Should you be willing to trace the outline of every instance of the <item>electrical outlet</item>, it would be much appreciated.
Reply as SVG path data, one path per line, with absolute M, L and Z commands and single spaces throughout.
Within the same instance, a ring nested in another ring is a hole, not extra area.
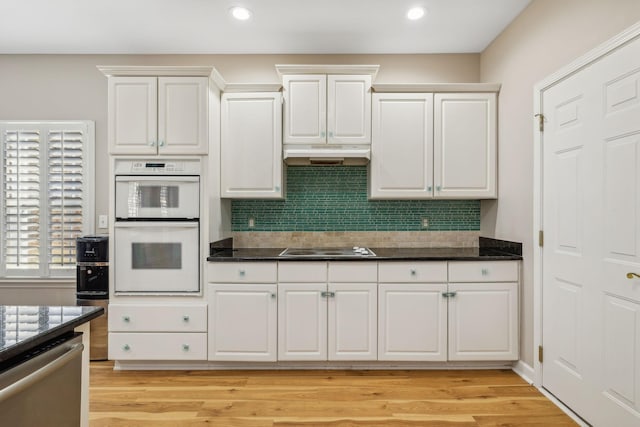
M 422 218 L 421 223 L 422 228 L 428 228 L 429 224 L 428 218 Z
M 98 228 L 104 229 L 108 228 L 108 216 L 106 215 L 99 215 L 98 220 Z
M 255 218 L 253 217 L 249 217 L 248 222 L 248 227 L 250 228 L 254 228 L 255 226 Z

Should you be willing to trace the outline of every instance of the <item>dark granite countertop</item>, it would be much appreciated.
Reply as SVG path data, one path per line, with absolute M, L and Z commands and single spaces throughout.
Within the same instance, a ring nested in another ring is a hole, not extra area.
M 72 333 L 74 328 L 104 314 L 104 308 L 96 306 L 16 306 L 0 305 L 0 370 L 5 362 L 24 353 L 35 349 L 45 343 L 68 333 Z
M 453 248 L 371 248 L 376 255 L 375 257 L 353 256 L 349 257 L 313 256 L 302 256 L 298 257 L 292 256 L 282 257 L 278 255 L 286 248 L 235 248 L 227 247 L 215 252 L 206 259 L 211 262 L 249 262 L 272 261 L 398 261 L 432 261 L 436 260 L 469 261 L 504 260 L 522 260 L 522 254 L 521 244 L 512 242 L 481 237 L 479 241 L 479 247 Z

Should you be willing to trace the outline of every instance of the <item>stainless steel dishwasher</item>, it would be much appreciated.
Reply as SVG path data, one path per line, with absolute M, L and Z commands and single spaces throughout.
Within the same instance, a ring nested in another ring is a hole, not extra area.
M 81 334 L 72 334 L 56 340 L 34 351 L 0 373 L 0 417 L 2 425 L 17 427 L 48 426 L 72 427 L 80 426 L 81 406 L 81 391 L 82 355 L 83 347 Z

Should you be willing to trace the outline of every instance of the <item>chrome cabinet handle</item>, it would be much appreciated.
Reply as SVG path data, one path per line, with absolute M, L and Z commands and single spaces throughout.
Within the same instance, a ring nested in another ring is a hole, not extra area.
M 188 322 L 190 320 L 190 316 L 188 315 L 183 315 L 183 318 L 182 318 L 184 322 Z
M 185 352 L 190 350 L 190 348 L 189 344 L 183 344 L 182 346 L 182 350 L 185 351 Z
M 417 274 L 417 273 L 416 269 L 410 269 L 410 272 L 411 276 L 416 276 Z
M 436 186 L 436 191 L 439 192 L 441 191 L 441 186 Z
M 270 295 L 272 299 L 275 299 L 277 296 L 277 294 L 275 293 L 271 293 Z
M 239 270 L 239 274 L 240 276 L 244 276 L 246 275 L 246 271 L 244 270 Z
M 151 141 L 147 144 L 151 147 L 155 146 L 155 142 L 153 141 Z
M 481 271 L 481 273 L 484 277 L 485 276 L 489 274 L 489 270 L 485 268 L 484 267 Z
M 129 344 L 124 344 L 122 347 L 123 350 L 125 351 L 129 351 L 131 348 Z
M 444 292 L 443 291 L 442 296 L 446 298 L 455 297 L 457 293 L 455 292 Z
M 428 186 L 427 189 L 428 192 L 432 192 L 432 186 Z
M 640 275 L 638 273 L 630 272 L 626 274 L 626 277 L 629 279 L 633 279 L 634 277 L 636 278 L 640 278 Z
M 122 319 L 124 322 L 129 323 L 130 321 L 131 320 L 129 316 L 123 316 Z
M 326 134 L 325 133 L 323 130 L 321 133 L 321 137 L 324 138 Z
M 164 141 L 159 141 L 158 145 L 160 146 L 158 147 L 162 147 L 166 144 L 165 143 Z
M 321 296 L 324 297 L 335 297 L 335 292 L 321 292 Z
M 332 138 L 333 138 L 333 133 L 331 130 L 329 133 L 329 137 Z

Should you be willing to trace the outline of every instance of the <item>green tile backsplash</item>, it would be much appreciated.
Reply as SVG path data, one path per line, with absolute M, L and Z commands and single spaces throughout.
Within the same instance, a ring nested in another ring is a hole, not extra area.
M 367 200 L 367 166 L 290 166 L 287 170 L 286 200 L 232 200 L 232 231 L 418 231 L 422 230 L 441 231 L 480 231 L 480 202 L 476 200 Z M 430 223 L 427 229 L 422 228 L 421 219 L 426 217 Z M 248 228 L 248 221 L 251 216 L 256 220 L 253 228 Z

